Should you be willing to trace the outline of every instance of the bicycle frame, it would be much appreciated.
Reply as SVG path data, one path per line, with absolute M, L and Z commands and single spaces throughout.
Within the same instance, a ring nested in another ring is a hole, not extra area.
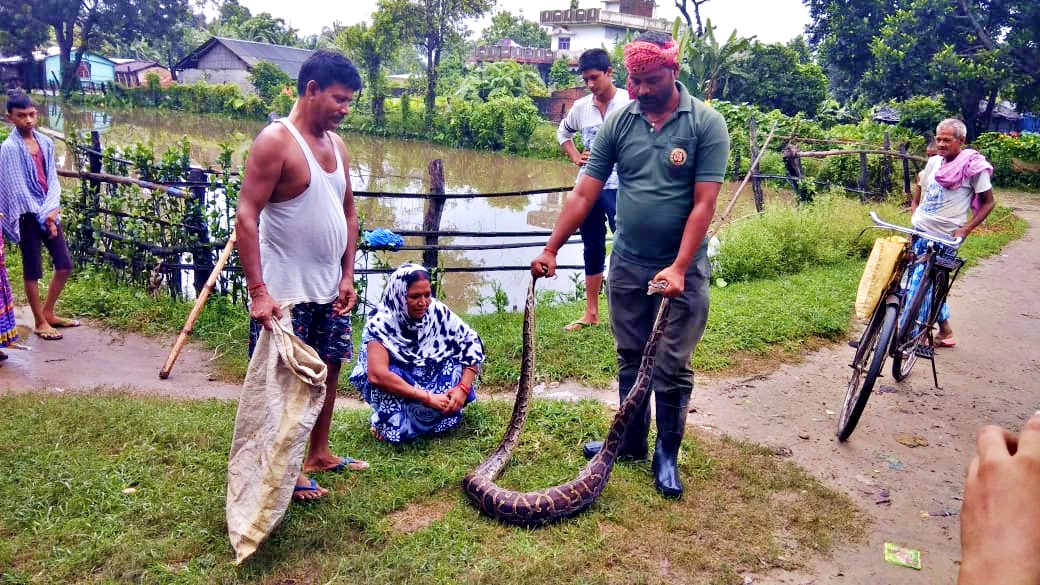
M 930 241 L 926 253 L 914 256 L 906 268 L 911 269 L 917 264 L 924 263 L 925 269 L 919 285 L 923 292 L 925 302 L 929 302 L 928 310 L 924 322 L 919 319 L 919 307 L 911 314 L 906 315 L 907 322 L 902 324 L 892 352 L 893 357 L 922 342 L 926 335 L 929 342 L 933 341 L 931 335 L 942 307 L 964 261 L 954 256 L 945 256 Z M 903 310 L 911 309 L 910 305 L 905 305 L 899 315 L 903 317 Z M 919 327 L 919 331 L 913 332 L 912 324 Z
M 960 237 L 951 240 L 883 221 L 875 212 L 871 211 L 870 216 L 876 228 L 887 229 L 912 236 L 927 243 L 925 252 L 918 254 L 913 253 L 913 240 L 907 244 L 891 282 L 876 311 L 886 304 L 896 303 L 898 310 L 897 330 L 885 352 L 894 359 L 893 374 L 897 380 L 902 380 L 912 368 L 917 355 L 932 360 L 933 380 L 938 387 L 934 364 L 933 353 L 922 348 L 923 343 L 930 351 L 933 340 L 932 334 L 942 306 L 963 262 L 956 255 L 956 250 L 964 240 Z M 908 284 L 915 267 L 923 263 L 925 267 L 914 296 L 910 297 L 904 283 Z M 928 307 L 922 322 L 920 310 Z

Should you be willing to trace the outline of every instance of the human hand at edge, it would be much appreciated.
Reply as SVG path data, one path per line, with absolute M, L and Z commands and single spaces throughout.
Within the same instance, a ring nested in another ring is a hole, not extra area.
M 968 467 L 961 515 L 961 536 L 962 558 L 957 585 L 976 585 L 994 583 L 1013 585 L 1040 584 L 1040 414 L 1035 414 L 1027 422 L 1018 436 L 998 426 L 986 426 L 979 430 L 977 441 L 977 454 Z
M 532 276 L 536 278 L 545 277 L 550 277 L 555 275 L 556 267 L 557 263 L 556 258 L 556 253 L 544 249 L 530 264 Z
M 338 296 L 336 300 L 333 304 L 333 310 L 336 315 L 340 317 L 349 315 L 356 305 L 357 301 L 357 297 L 352 278 L 350 279 L 344 279 L 340 281 L 338 289 Z
M 250 317 L 260 322 L 265 329 L 271 330 L 272 326 L 272 319 L 277 320 L 281 320 L 282 316 L 282 310 L 275 299 L 271 295 L 267 293 L 266 288 L 261 288 L 257 293 L 252 296 L 249 309 Z
M 673 266 L 669 266 L 660 271 L 654 276 L 653 281 L 667 281 L 668 286 L 661 291 L 662 295 L 668 298 L 674 298 L 679 296 L 684 292 L 685 280 L 684 274 Z

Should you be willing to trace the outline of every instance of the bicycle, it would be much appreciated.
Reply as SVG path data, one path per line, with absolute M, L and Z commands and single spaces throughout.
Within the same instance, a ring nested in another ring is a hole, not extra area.
M 964 261 L 955 254 L 963 238 L 949 240 L 912 229 L 885 222 L 873 210 L 869 214 L 875 225 L 864 229 L 886 229 L 910 235 L 926 242 L 924 253 L 914 254 L 914 241 L 907 241 L 889 281 L 882 293 L 858 342 L 849 344 L 857 349 L 851 365 L 852 371 L 838 422 L 837 437 L 842 442 L 847 440 L 856 427 L 887 358 L 893 357 L 892 374 L 896 381 L 902 381 L 908 376 L 919 358 L 931 360 L 934 385 L 939 387 L 934 358 L 934 330 L 941 308 Z M 923 266 L 922 279 L 911 297 L 907 292 L 911 277 L 918 266 Z

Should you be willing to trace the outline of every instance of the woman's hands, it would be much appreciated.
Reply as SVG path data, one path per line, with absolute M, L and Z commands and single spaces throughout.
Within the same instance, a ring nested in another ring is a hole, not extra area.
M 427 396 L 422 401 L 425 405 L 446 415 L 450 415 L 458 413 L 463 407 L 470 392 L 461 385 L 456 385 L 447 392 L 443 394 L 435 394 L 427 392 Z

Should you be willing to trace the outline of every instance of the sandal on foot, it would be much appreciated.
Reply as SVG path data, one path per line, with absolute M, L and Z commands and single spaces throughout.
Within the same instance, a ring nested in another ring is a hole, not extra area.
M 325 497 L 328 494 L 323 494 L 315 479 L 310 479 L 310 483 L 307 485 L 295 485 L 292 500 L 298 502 L 304 503 L 317 501 Z
M 598 324 L 594 323 L 588 323 L 580 320 L 576 320 L 565 326 L 564 329 L 565 331 L 570 332 L 577 331 L 589 327 L 594 327 Z
M 50 326 L 58 328 L 69 328 L 78 327 L 81 325 L 80 321 L 76 319 L 59 317 L 55 317 L 54 320 L 50 322 Z
M 954 347 L 958 344 L 955 339 L 951 337 L 946 338 L 935 338 L 935 347 L 940 348 L 950 348 Z
M 339 473 L 346 470 L 353 471 L 361 471 L 369 468 L 370 466 L 368 462 L 360 460 L 357 460 L 348 456 L 343 456 L 339 464 L 331 468 L 325 469 L 324 472 Z
M 41 338 L 45 340 L 59 340 L 63 339 L 63 335 L 52 327 L 47 328 L 35 330 L 35 334 Z

